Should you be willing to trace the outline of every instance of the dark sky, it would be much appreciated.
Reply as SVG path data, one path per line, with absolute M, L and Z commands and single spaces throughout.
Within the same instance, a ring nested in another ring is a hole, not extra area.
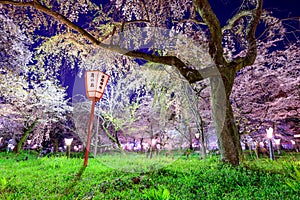
M 300 0 L 264 0 L 263 3 L 263 8 L 269 11 L 272 11 L 274 15 L 281 18 L 285 18 L 294 16 L 300 16 Z M 213 9 L 219 18 L 221 22 L 222 25 L 224 25 L 228 19 L 238 12 L 244 0 L 209 0 Z
M 300 16 L 300 1 L 298 0 L 265 0 L 263 5 L 265 9 L 272 10 L 274 13 L 276 15 L 283 18 L 295 16 Z

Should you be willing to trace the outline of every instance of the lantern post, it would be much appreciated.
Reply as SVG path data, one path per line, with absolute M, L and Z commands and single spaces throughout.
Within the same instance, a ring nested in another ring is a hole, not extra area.
M 281 155 L 281 151 L 280 150 L 281 146 L 280 148 L 280 143 L 281 139 L 280 138 L 278 139 L 274 139 L 277 151 L 278 155 Z
M 273 160 L 275 159 L 274 154 L 272 142 L 273 134 L 273 128 L 270 127 L 269 129 L 266 129 L 268 141 L 269 151 L 270 155 L 270 159 Z
M 28 157 L 30 153 L 30 149 L 31 145 L 30 147 L 31 143 L 32 140 L 28 139 L 27 141 L 28 147 Z
M 84 161 L 84 167 L 86 167 L 88 163 L 88 157 L 90 146 L 90 142 L 94 115 L 95 105 L 98 100 L 99 102 L 103 95 L 105 87 L 107 84 L 108 80 L 110 76 L 100 71 L 92 70 L 90 71 L 86 71 L 85 76 L 86 93 L 89 100 L 92 100 L 92 104 L 91 111 L 88 128 L 88 133 L 86 145 Z
M 70 154 L 71 146 L 73 139 L 74 138 L 66 138 L 64 139 L 67 149 L 66 150 L 66 154 L 67 158 L 70 158 Z

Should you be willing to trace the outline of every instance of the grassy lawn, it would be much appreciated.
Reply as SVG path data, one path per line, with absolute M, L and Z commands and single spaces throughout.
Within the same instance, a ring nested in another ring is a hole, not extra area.
M 300 159 L 298 154 L 286 155 L 274 161 L 265 158 L 256 160 L 249 156 L 239 167 L 234 167 L 221 163 L 217 156 L 211 156 L 207 159 L 199 160 L 197 155 L 192 155 L 187 159 L 179 154 L 174 156 L 167 157 L 163 156 L 154 156 L 151 160 L 140 154 L 119 154 L 101 155 L 96 158 L 90 158 L 87 169 L 82 168 L 83 162 L 82 158 L 50 157 L 37 158 L 32 153 L 27 161 L 25 153 L 17 156 L 13 154 L 0 153 L 0 199 L 118 199 L 122 200 L 131 199 L 178 199 L 182 200 L 205 199 L 272 199 L 276 200 L 289 199 L 300 199 L 300 174 L 295 175 L 300 168 Z M 77 176 L 81 169 L 81 177 Z

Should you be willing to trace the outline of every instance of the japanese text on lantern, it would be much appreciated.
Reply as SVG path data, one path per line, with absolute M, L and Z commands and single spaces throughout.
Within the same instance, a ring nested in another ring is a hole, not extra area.
M 87 97 L 90 99 L 96 98 L 94 99 L 99 100 L 102 98 L 106 84 L 107 84 L 109 77 L 110 76 L 100 71 L 86 71 L 85 77 L 86 87 Z

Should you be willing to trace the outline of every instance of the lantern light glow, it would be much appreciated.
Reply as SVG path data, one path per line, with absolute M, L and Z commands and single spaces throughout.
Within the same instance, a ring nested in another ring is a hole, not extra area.
M 296 138 L 300 138 L 300 134 L 295 134 L 294 137 Z
M 267 134 L 267 138 L 270 139 L 273 137 L 273 128 L 271 127 L 268 129 L 266 129 Z
M 266 129 L 268 141 L 269 150 L 270 154 L 270 159 L 272 160 L 276 159 L 275 158 L 273 150 L 272 140 L 273 136 L 273 128 L 271 127 L 267 129 Z
M 294 140 L 290 140 L 293 145 L 295 145 L 296 144 Z
M 70 146 L 73 140 L 73 138 L 66 138 L 64 139 L 66 146 Z
M 274 139 L 276 145 L 280 145 L 280 143 L 281 139 Z

